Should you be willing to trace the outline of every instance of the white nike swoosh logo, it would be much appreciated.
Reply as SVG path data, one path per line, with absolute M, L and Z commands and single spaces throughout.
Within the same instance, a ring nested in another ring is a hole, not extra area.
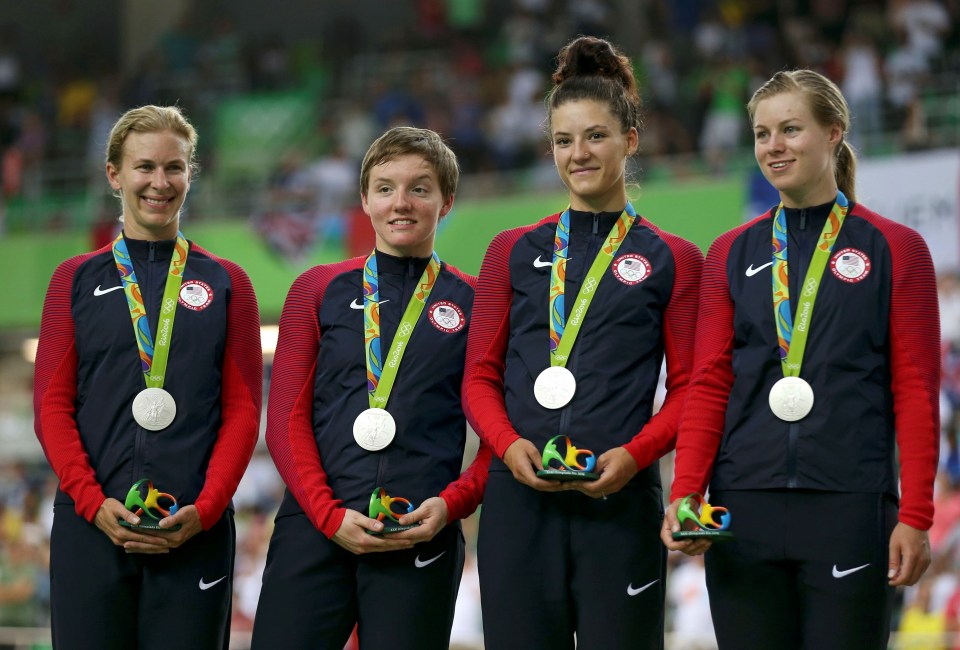
M 425 561 L 421 561 L 419 555 L 415 559 L 415 566 L 418 568 L 422 568 L 427 566 L 439 559 L 443 554 L 444 556 L 445 550 L 435 557 Z
M 840 572 L 835 564 L 832 569 L 832 574 L 834 578 L 841 578 L 870 566 L 869 563 L 861 566 L 841 571 Z
M 756 268 L 751 264 L 745 272 L 746 277 L 751 277 L 755 275 L 764 269 L 773 264 L 772 260 Z
M 111 292 L 123 288 L 122 286 L 117 286 L 111 287 L 105 290 L 101 290 L 99 284 L 93 291 L 94 296 L 100 296 Z
M 542 261 L 539 255 L 533 262 L 534 268 L 552 267 L 552 261 Z
M 636 589 L 632 588 L 632 583 L 628 584 L 627 591 L 628 596 L 634 596 L 642 592 L 658 582 L 659 582 L 659 579 L 651 582 L 641 587 Z
M 207 590 L 226 579 L 226 576 L 221 577 L 221 578 L 209 583 L 205 583 L 202 577 L 199 582 L 199 586 L 200 590 Z
M 364 304 L 360 299 L 356 299 L 350 304 L 350 308 L 360 310 L 364 309 Z M 379 304 L 383 304 L 390 301 L 388 299 L 377 302 Z

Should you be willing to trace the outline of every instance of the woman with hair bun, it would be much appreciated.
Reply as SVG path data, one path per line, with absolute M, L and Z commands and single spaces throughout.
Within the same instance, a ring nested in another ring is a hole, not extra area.
M 711 547 L 707 541 L 673 541 L 680 499 L 710 487 L 712 505 L 728 507 L 734 540 L 713 547 L 705 558 L 711 608 L 720 648 L 850 650 L 886 648 L 894 587 L 915 584 L 930 563 L 929 541 L 939 437 L 939 318 L 934 268 L 927 246 L 917 232 L 874 213 L 855 200 L 855 154 L 845 139 L 851 122 L 848 106 L 836 85 L 815 71 L 779 71 L 756 92 L 748 105 L 758 166 L 780 195 L 780 206 L 717 238 L 706 257 L 693 379 L 677 445 L 676 472 L 661 538 L 669 548 L 695 555 Z
M 693 244 L 663 231 L 638 214 L 626 196 L 625 161 L 637 152 L 640 124 L 640 100 L 629 60 L 606 40 L 581 36 L 560 50 L 553 88 L 546 99 L 550 143 L 557 170 L 569 193 L 569 208 L 533 224 L 502 232 L 490 244 L 480 271 L 467 353 L 464 400 L 468 421 L 495 453 L 484 498 L 478 548 L 485 642 L 490 648 L 559 649 L 662 648 L 665 556 L 657 536 L 663 512 L 658 459 L 673 448 L 690 372 L 702 255 Z M 560 481 L 538 477 L 544 448 L 553 444 L 561 455 L 576 445 L 581 453 L 563 457 L 569 466 L 589 466 L 587 449 L 595 455 L 597 480 Z M 658 376 L 664 356 L 667 364 L 667 397 L 659 413 L 653 414 Z

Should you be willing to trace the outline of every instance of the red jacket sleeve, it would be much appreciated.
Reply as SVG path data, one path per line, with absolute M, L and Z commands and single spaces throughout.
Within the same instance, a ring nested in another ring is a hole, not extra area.
M 688 391 L 686 404 L 678 433 L 674 480 L 671 491 L 671 501 L 696 492 L 703 493 L 708 483 L 724 431 L 724 420 L 729 394 L 733 384 L 732 357 L 734 339 L 733 322 L 733 304 L 729 294 L 726 266 L 730 246 L 739 233 L 739 229 L 720 236 L 708 251 L 702 275 L 698 325 L 693 364 L 694 372 Z
M 342 264 L 315 267 L 302 274 L 292 285 L 281 314 L 278 344 L 274 360 L 268 406 L 266 440 L 271 455 L 283 480 L 314 526 L 331 539 L 341 525 L 345 511 L 328 484 L 314 436 L 312 421 L 315 374 L 320 345 L 319 311 L 326 288 L 332 278 L 341 272 L 361 266 L 364 258 L 356 258 Z
M 491 449 L 481 440 L 476 456 L 468 468 L 453 482 L 443 490 L 439 496 L 444 499 L 448 510 L 448 523 L 468 517 L 476 510 L 482 500 L 488 474 L 489 465 L 492 455 Z
M 647 467 L 674 448 L 682 410 L 685 405 L 692 368 L 703 258 L 699 249 L 693 244 L 673 235 L 660 233 L 673 252 L 675 263 L 675 278 L 670 300 L 665 313 L 663 328 L 667 373 L 666 384 L 667 396 L 660 410 L 624 448 L 631 454 L 640 469 Z
M 884 220 L 877 224 L 886 236 L 890 247 L 893 272 L 890 319 L 891 381 L 896 436 L 899 452 L 901 495 L 899 521 L 919 530 L 930 529 L 933 519 L 933 487 L 938 463 L 940 431 L 939 414 L 940 366 L 939 352 L 940 332 L 938 299 L 934 267 L 926 244 L 918 233 L 902 225 Z
M 520 437 L 512 425 L 506 412 L 503 380 L 509 331 L 509 315 L 512 298 L 509 264 L 510 251 L 529 226 L 503 232 L 496 236 L 489 246 L 482 264 L 476 290 L 468 341 L 462 397 L 466 418 L 479 436 L 497 456 L 502 458 L 507 448 Z
M 476 509 L 482 500 L 488 475 L 489 465 L 492 453 L 489 447 L 481 440 L 476 456 L 468 468 L 453 482 L 443 490 L 439 496 L 444 499 L 448 510 L 448 523 L 470 516 Z M 466 274 L 453 267 L 448 268 L 475 289 L 477 282 L 477 278 L 471 275 Z
M 34 390 L 35 431 L 50 464 L 60 483 L 60 488 L 74 500 L 76 512 L 88 521 L 92 521 L 105 498 L 81 440 L 75 417 L 75 403 L 77 392 L 77 354 L 75 344 L 75 328 L 71 312 L 73 276 L 82 262 L 94 254 L 70 258 L 60 265 L 51 278 L 43 309 L 35 367 Z
M 263 369 L 258 305 L 252 285 L 246 273 L 235 263 L 215 257 L 201 248 L 195 247 L 221 263 L 230 276 L 232 291 L 227 313 L 226 343 L 223 361 L 220 400 L 221 422 L 206 473 L 204 485 L 194 504 L 198 512 L 204 529 L 209 529 L 219 520 L 234 494 L 251 458 L 258 438 L 262 407 Z

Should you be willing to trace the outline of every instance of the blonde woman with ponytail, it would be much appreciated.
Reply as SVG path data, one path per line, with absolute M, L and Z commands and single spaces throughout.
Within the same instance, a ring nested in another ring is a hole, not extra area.
M 916 584 L 930 562 L 928 532 L 933 516 L 932 492 L 938 457 L 939 322 L 934 269 L 927 246 L 914 230 L 879 215 L 857 202 L 855 190 L 856 157 L 846 138 L 852 116 L 836 84 L 814 71 L 778 72 L 756 92 L 748 105 L 758 166 L 780 195 L 780 204 L 714 241 L 705 264 L 693 378 L 678 438 L 675 479 L 661 537 L 668 548 L 692 555 L 704 553 L 713 619 L 720 649 L 852 650 L 886 648 L 894 587 Z M 730 509 L 734 540 L 721 544 L 672 538 L 681 527 L 677 514 L 682 498 L 710 488 L 709 503 Z

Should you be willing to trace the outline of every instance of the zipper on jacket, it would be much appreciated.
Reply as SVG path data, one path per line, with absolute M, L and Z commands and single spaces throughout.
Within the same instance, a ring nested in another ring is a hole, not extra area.
M 134 444 L 132 476 L 131 485 L 142 478 L 148 478 L 141 475 L 143 472 L 142 453 L 142 445 L 144 437 L 144 429 L 137 423 Z
M 384 453 L 381 453 L 378 461 L 378 465 L 375 484 L 374 489 L 379 487 L 383 487 L 383 479 L 385 474 L 387 461 L 387 456 L 384 449 Z
M 592 213 L 592 234 L 587 247 L 584 249 L 587 259 L 594 248 L 595 239 L 599 232 L 599 225 L 600 213 Z M 572 417 L 570 406 L 566 406 L 561 409 L 559 428 L 558 434 L 567 435 L 569 423 Z M 579 352 L 580 348 L 575 344 L 572 350 L 565 367 L 576 377 L 577 360 L 579 356 Z M 589 269 L 589 265 L 583 266 L 582 276 L 580 279 L 580 286 L 582 287 Z M 571 300 L 565 305 L 566 309 L 566 316 L 568 320 L 575 301 Z
M 602 240 L 598 245 L 596 239 L 599 234 L 599 224 L 601 213 L 592 213 L 592 236 L 585 250 L 587 259 L 592 255 L 595 257 L 602 246 Z M 569 423 L 572 417 L 572 410 L 570 406 L 562 407 L 558 434 L 567 435 Z M 582 339 L 577 339 L 579 343 L 575 344 L 565 367 L 576 377 L 576 371 L 580 348 L 577 346 L 582 344 Z M 583 268 L 583 272 L 580 282 L 582 287 L 591 264 L 587 263 Z M 567 318 L 569 318 L 575 301 L 569 301 L 566 306 Z M 605 241 L 606 234 L 603 237 Z
M 143 478 L 143 451 L 144 429 L 139 424 L 135 422 L 135 435 L 133 455 L 133 483 Z M 152 304 L 150 300 L 152 284 L 152 270 L 150 262 L 154 262 L 155 252 L 155 243 L 151 241 L 148 247 L 148 263 L 143 270 L 146 275 L 142 278 L 138 277 L 139 285 L 141 289 L 141 296 L 143 300 L 145 309 Z M 142 373 L 138 372 L 138 378 L 143 377 Z M 147 317 L 149 320 L 150 316 L 148 311 Z M 144 381 L 140 378 L 138 383 Z
M 795 254 L 791 257 L 788 250 L 788 262 L 790 270 L 790 277 L 795 279 L 796 287 L 788 287 L 793 297 L 802 287 L 803 279 L 805 278 L 807 269 L 806 264 L 811 260 L 807 256 L 804 247 L 800 244 L 804 239 L 798 233 L 794 239 L 795 246 L 791 247 L 796 249 Z M 806 232 L 807 228 L 807 208 L 802 208 L 799 212 L 799 232 Z M 792 319 L 796 317 L 796 311 L 798 300 L 791 298 L 790 310 Z
M 156 242 L 150 241 L 148 247 L 148 263 L 145 267 L 145 277 L 140 280 L 141 293 L 144 303 L 144 307 L 152 306 L 153 285 L 152 278 L 153 272 L 152 263 L 156 261 Z M 133 472 L 135 481 L 145 477 L 141 476 L 143 469 L 143 443 L 145 431 L 138 423 L 136 430 L 134 445 Z M 159 322 L 159 314 L 156 321 L 150 323 L 153 332 Z M 153 318 L 148 310 L 148 317 L 152 322 Z
M 559 431 L 557 431 L 558 434 L 569 435 L 569 423 L 572 418 L 572 407 L 568 405 L 561 409 L 560 416 Z M 576 376 L 575 370 L 577 365 L 578 351 L 576 348 L 571 354 L 566 367 L 569 370 Z
M 800 431 L 800 425 L 796 422 L 791 422 L 788 427 L 787 475 L 787 487 L 794 488 L 798 487 L 797 470 L 797 444 Z

